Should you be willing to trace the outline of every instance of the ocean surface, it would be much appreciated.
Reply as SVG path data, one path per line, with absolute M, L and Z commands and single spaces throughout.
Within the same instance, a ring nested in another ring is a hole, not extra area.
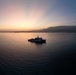
M 0 33 L 0 75 L 76 75 L 76 33 Z M 44 38 L 45 40 L 46 38 L 46 43 L 42 44 L 39 44 L 28 42 L 28 39 L 32 38 L 37 36 L 38 34 L 39 36 Z

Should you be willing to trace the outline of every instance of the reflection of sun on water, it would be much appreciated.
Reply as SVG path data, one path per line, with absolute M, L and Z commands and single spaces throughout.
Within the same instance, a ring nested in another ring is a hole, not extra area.
M 30 51 L 31 48 L 35 48 L 37 46 L 33 46 L 35 45 L 28 42 L 29 37 L 30 38 L 32 38 L 36 35 L 29 33 L 5 33 L 1 35 L 5 36 L 2 38 L 4 40 L 2 41 L 6 43 L 4 44 L 8 49 L 9 51 L 12 46 L 12 49 L 17 51 L 21 50 L 26 51 Z M 13 49 L 16 48 L 18 49 Z M 31 47 L 31 45 L 32 45 L 32 46 Z

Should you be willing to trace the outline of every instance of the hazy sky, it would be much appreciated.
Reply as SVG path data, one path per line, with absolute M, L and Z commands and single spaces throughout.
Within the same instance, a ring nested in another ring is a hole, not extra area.
M 69 25 L 76 25 L 76 0 L 0 0 L 0 30 L 21 30 L 36 29 L 44 28 L 52 26 Z

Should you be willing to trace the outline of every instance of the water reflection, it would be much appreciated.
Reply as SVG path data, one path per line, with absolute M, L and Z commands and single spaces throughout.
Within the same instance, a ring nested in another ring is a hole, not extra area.
M 3 34 L 3 33 L 1 34 L 0 32 L 0 72 L 3 72 L 2 73 L 2 74 L 0 73 L 0 74 L 1 75 L 55 75 L 61 72 L 63 73 L 68 72 L 66 73 L 72 72 L 72 73 L 74 72 L 74 68 L 76 64 L 75 60 L 76 58 L 76 33 L 72 34 L 74 33 L 11 33 L 6 34 L 8 33 Z M 35 35 L 39 34 L 39 36 L 41 36 L 47 40 L 47 44 L 45 43 L 34 43 L 28 42 L 28 38 L 31 38 L 37 36 Z

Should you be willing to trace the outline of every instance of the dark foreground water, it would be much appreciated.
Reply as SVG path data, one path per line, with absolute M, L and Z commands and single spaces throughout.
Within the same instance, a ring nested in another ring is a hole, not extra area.
M 68 74 L 72 75 L 76 75 L 76 33 L 0 33 L 0 75 L 70 75 Z M 30 38 L 37 36 L 38 35 L 40 35 L 41 36 L 47 40 L 46 44 L 37 44 L 28 42 L 27 40 Z

